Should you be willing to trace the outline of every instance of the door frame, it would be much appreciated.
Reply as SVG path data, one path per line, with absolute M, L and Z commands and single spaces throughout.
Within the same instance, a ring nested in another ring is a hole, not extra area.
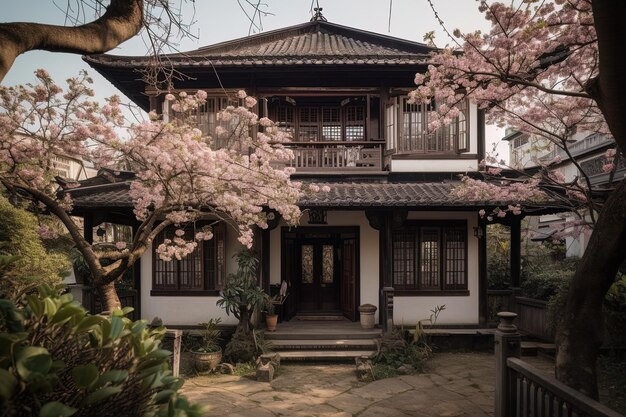
M 295 292 L 297 288 L 297 284 L 293 279 L 296 272 L 287 273 L 287 240 L 294 241 L 296 246 L 300 242 L 309 238 L 315 238 L 315 234 L 329 234 L 331 239 L 337 238 L 337 242 L 340 248 L 342 240 L 342 234 L 350 235 L 350 238 L 354 238 L 356 243 L 355 279 L 354 292 L 354 311 L 351 313 L 357 322 L 359 319 L 358 307 L 360 298 L 360 226 L 301 226 L 294 228 L 283 226 L 281 229 L 281 283 L 284 279 L 288 284 L 292 295 L 291 300 L 287 300 L 286 312 L 287 320 L 295 315 L 297 310 L 297 296 Z M 339 296 L 339 308 L 341 311 L 341 280 L 343 279 L 341 271 L 336 275 L 338 276 Z M 300 262 L 299 258 L 296 263 Z

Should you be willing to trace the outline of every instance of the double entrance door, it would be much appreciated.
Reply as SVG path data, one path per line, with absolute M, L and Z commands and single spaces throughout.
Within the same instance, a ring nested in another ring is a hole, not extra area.
M 355 319 L 358 250 L 357 245 L 357 230 L 353 228 L 299 228 L 298 233 L 288 233 L 284 235 L 285 250 L 283 254 L 285 277 L 290 282 L 294 299 L 290 309 L 292 314 L 341 314 L 352 320 Z

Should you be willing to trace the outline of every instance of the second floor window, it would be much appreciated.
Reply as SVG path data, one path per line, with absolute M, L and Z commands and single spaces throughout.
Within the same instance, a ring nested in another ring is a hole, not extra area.
M 429 113 L 436 109 L 430 104 L 411 104 L 406 97 L 392 99 L 388 105 L 386 113 L 388 126 L 394 126 L 387 133 L 388 148 L 392 148 L 401 153 L 456 153 L 467 152 L 469 148 L 469 127 L 468 106 L 466 100 L 459 105 L 460 115 L 450 123 L 432 132 L 428 131 L 429 119 Z M 400 126 L 395 126 L 396 119 Z
M 365 105 L 329 106 L 310 106 L 296 107 L 289 104 L 282 104 L 270 110 L 270 118 L 283 130 L 291 134 L 294 141 L 303 142 L 338 141 L 365 141 Z

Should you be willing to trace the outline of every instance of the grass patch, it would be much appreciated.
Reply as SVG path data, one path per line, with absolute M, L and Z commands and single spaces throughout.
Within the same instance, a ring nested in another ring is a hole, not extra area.
M 375 380 L 385 379 L 386 378 L 390 378 L 402 375 L 394 366 L 380 363 L 375 363 L 377 364 L 373 364 L 372 368 Z

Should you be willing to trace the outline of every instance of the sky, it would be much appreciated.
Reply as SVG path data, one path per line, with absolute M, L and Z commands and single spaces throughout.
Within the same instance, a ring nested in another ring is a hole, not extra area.
M 330 22 L 422 43 L 425 32 L 436 31 L 435 43 L 440 47 L 452 42 L 443 31 L 427 0 L 314 0 L 323 9 L 322 13 Z M 198 39 L 181 39 L 176 48 L 182 52 L 227 40 L 248 36 L 250 28 L 250 22 L 239 3 L 246 5 L 245 0 L 195 0 L 195 11 L 190 7 L 185 7 L 183 19 L 189 21 L 193 15 L 195 22 L 192 27 L 192 32 Z M 103 99 L 119 92 L 106 80 L 88 66 L 79 55 L 33 51 L 19 57 L 3 81 L 3 85 L 25 84 L 34 81 L 34 70 L 44 67 L 58 83 L 77 74 L 82 69 L 87 70 L 94 80 L 94 88 L 98 98 Z M 8 22 L 23 21 L 53 24 L 64 24 L 67 4 L 74 8 L 78 0 L 20 0 L 4 6 L 0 21 Z M 430 0 L 450 33 L 456 28 L 468 33 L 477 29 L 488 31 L 489 25 L 477 10 L 478 2 L 474 0 Z M 264 0 L 266 6 L 262 9 L 272 14 L 262 17 L 262 30 L 268 31 L 306 22 L 311 18 L 312 0 Z M 135 37 L 108 53 L 120 55 L 145 55 L 148 51 L 141 37 Z M 487 127 L 487 144 L 497 142 L 503 135 L 502 129 Z M 508 158 L 508 152 L 505 143 L 497 146 L 501 157 Z M 182 0 L 174 0 L 177 5 Z

